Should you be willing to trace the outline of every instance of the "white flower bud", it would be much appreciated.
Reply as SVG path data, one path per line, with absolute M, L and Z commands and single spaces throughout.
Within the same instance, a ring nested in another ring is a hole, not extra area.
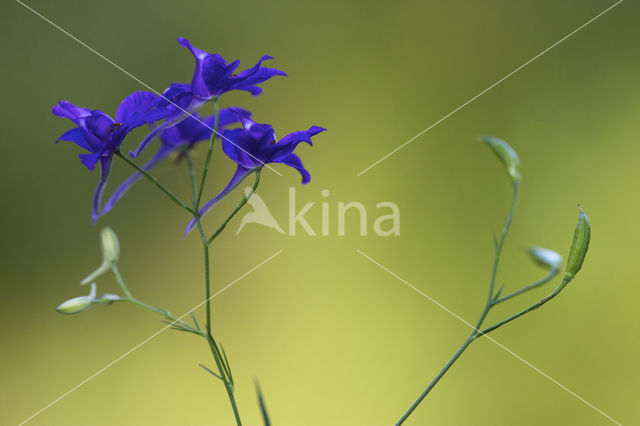
M 89 296 L 82 296 L 71 299 L 66 301 L 59 305 L 56 309 L 59 313 L 66 314 L 75 314 L 86 310 L 92 306 L 95 302 L 96 291 L 96 287 L 95 283 L 91 283 L 91 290 Z
M 103 263 L 112 265 L 116 263 L 119 257 L 119 242 L 117 236 L 113 230 L 108 227 L 102 228 L 101 237 L 101 246 L 103 258 Z
M 558 270 L 562 268 L 563 259 L 561 255 L 556 252 L 552 250 L 540 247 L 529 247 L 528 252 L 534 261 L 540 265 L 548 268 L 554 270 Z
M 119 256 L 119 242 L 116 234 L 111 228 L 106 227 L 101 230 L 100 240 L 102 255 L 102 264 L 94 271 L 81 281 L 82 286 L 93 281 L 100 276 L 109 271 L 111 267 L 117 263 Z

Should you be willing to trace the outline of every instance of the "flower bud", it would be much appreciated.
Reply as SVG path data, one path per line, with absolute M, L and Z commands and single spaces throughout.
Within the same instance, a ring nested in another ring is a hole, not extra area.
M 101 246 L 103 258 L 103 263 L 112 265 L 116 263 L 119 257 L 119 242 L 117 236 L 113 230 L 109 227 L 104 227 L 101 232 Z
M 520 161 L 518 156 L 514 149 L 506 142 L 498 138 L 489 136 L 479 136 L 480 140 L 486 143 L 492 150 L 505 166 L 508 174 L 513 182 L 516 183 L 521 180 L 520 167 Z
M 569 279 L 573 279 L 575 275 L 581 268 L 589 246 L 591 228 L 588 218 L 579 205 L 579 215 L 575 230 L 573 239 L 568 258 L 566 273 L 566 275 Z
M 100 240 L 102 255 L 102 264 L 94 271 L 81 281 L 81 284 L 84 285 L 94 280 L 105 273 L 109 271 L 112 266 L 117 263 L 119 256 L 119 242 L 116 234 L 111 228 L 106 227 L 101 230 Z
M 556 271 L 560 269 L 562 265 L 563 260 L 561 255 L 554 251 L 546 248 L 538 247 L 533 246 L 528 248 L 528 252 L 532 259 L 538 264 L 542 266 Z
M 88 309 L 93 305 L 95 301 L 96 291 L 96 287 L 95 283 L 91 283 L 91 290 L 89 296 L 82 296 L 71 299 L 66 301 L 59 305 L 56 309 L 59 313 L 66 314 L 75 314 L 83 311 Z

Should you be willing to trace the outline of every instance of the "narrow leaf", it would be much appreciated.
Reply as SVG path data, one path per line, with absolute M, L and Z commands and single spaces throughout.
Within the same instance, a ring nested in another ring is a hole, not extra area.
M 271 426 L 271 424 L 262 392 L 258 381 L 256 379 L 255 381 L 255 385 L 258 398 L 258 400 L 263 420 L 265 426 Z
M 208 372 L 217 378 L 221 380 L 223 380 L 222 377 L 211 370 L 204 365 L 203 364 L 199 364 L 200 368 L 201 367 Z
M 190 314 L 195 326 L 196 326 L 197 330 L 201 331 L 201 326 L 200 328 L 198 321 L 192 311 Z

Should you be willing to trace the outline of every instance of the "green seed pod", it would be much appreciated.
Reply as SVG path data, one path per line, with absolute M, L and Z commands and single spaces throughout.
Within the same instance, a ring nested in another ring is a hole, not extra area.
M 520 167 L 520 161 L 518 156 L 514 149 L 506 142 L 498 138 L 490 136 L 480 136 L 479 139 L 488 145 L 505 166 L 508 174 L 513 182 L 516 183 L 521 180 Z
M 552 270 L 559 270 L 562 266 L 563 259 L 561 255 L 554 251 L 546 248 L 538 247 L 533 246 L 528 248 L 528 252 L 532 259 L 538 264 L 544 267 L 546 267 Z
M 591 229 L 589 221 L 586 215 L 579 205 L 579 215 L 572 243 L 568 257 L 566 275 L 569 279 L 573 279 L 574 277 L 581 268 L 589 246 Z
M 108 227 L 102 228 L 101 237 L 101 246 L 103 258 L 103 262 L 106 264 L 115 264 L 119 257 L 119 242 L 117 236 L 113 230 Z
M 59 313 L 66 314 L 74 314 L 79 313 L 86 310 L 92 306 L 95 302 L 96 290 L 96 284 L 92 282 L 90 294 L 86 296 L 77 297 L 66 301 L 59 305 L 56 309 Z

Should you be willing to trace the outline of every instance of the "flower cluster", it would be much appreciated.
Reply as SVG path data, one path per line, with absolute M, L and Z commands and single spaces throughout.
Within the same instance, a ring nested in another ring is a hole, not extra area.
M 189 149 L 199 142 L 220 136 L 225 154 L 237 164 L 236 172 L 223 190 L 200 209 L 200 216 L 204 215 L 221 199 L 237 186 L 250 173 L 272 162 L 285 164 L 301 172 L 303 184 L 309 182 L 310 176 L 299 157 L 293 152 L 300 142 L 311 144 L 311 137 L 325 130 L 314 125 L 309 130 L 294 132 L 277 141 L 272 125 L 253 122 L 250 112 L 238 107 L 227 108 L 209 117 L 201 117 L 197 111 L 208 102 L 216 102 L 225 93 L 236 90 L 246 91 L 257 97 L 262 91 L 260 84 L 275 76 L 287 76 L 284 72 L 277 69 L 264 67 L 262 62 L 274 58 L 264 55 L 253 67 L 236 73 L 239 64 L 238 60 L 228 63 L 219 54 L 210 54 L 194 47 L 187 39 L 179 38 L 179 44 L 189 50 L 195 59 L 195 70 L 190 84 L 173 83 L 160 95 L 143 91 L 136 92 L 126 97 L 116 111 L 115 119 L 101 111 L 82 108 L 63 100 L 53 107 L 53 115 L 70 119 L 76 126 L 59 137 L 57 141 L 71 141 L 88 152 L 79 155 L 82 163 L 91 171 L 100 162 L 101 174 L 92 202 L 92 216 L 93 222 L 111 210 L 122 197 L 143 174 L 137 172 L 124 181 L 114 192 L 103 207 L 101 200 L 109 175 L 114 154 L 122 155 L 121 148 L 126 136 L 134 129 L 146 125 L 150 126 L 150 131 L 130 154 L 134 158 L 140 155 L 151 142 L 159 138 L 159 147 L 142 169 L 148 171 L 171 154 Z M 194 228 L 195 219 L 188 225 L 187 232 Z

